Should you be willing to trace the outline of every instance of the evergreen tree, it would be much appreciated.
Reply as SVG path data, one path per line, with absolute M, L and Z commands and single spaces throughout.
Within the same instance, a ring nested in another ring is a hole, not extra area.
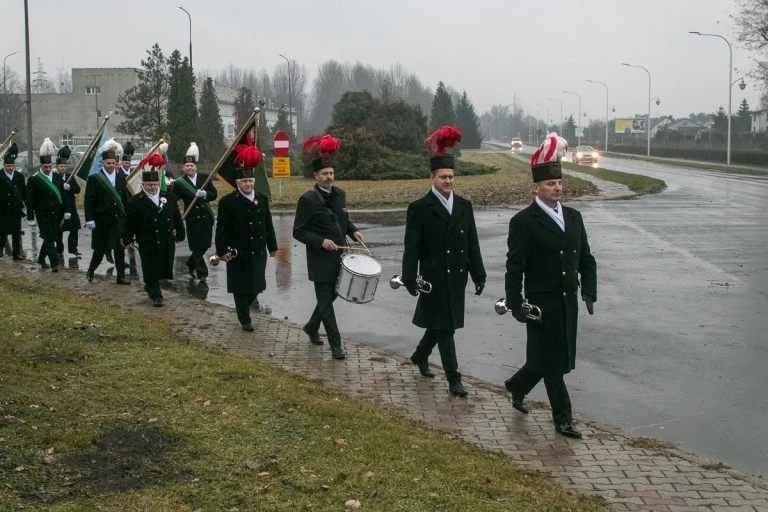
M 567 119 L 565 123 L 564 132 L 565 132 L 563 136 L 567 140 L 571 140 L 575 138 L 576 124 L 573 115 L 570 115 Z
M 222 119 L 221 119 L 216 92 L 214 87 L 212 78 L 208 77 L 205 81 L 202 89 L 200 101 L 200 122 L 202 135 L 200 143 L 201 159 L 207 162 L 215 162 L 223 154 L 225 147 Z
M 295 143 L 296 141 L 294 132 L 293 132 L 286 105 L 284 103 L 280 108 L 278 112 L 278 118 L 272 128 L 271 133 L 272 139 L 276 133 L 281 130 L 288 134 L 289 139 L 290 143 Z
M 457 104 L 456 109 L 456 123 L 457 127 L 462 134 L 462 138 L 461 147 L 469 149 L 480 149 L 482 142 L 482 136 L 480 132 L 480 119 L 475 113 L 473 104 L 469 99 L 466 91 L 464 91 Z
M 167 102 L 169 91 L 168 63 L 157 42 L 151 50 L 147 50 L 148 58 L 141 61 L 143 68 L 137 72 L 138 78 L 138 84 L 132 87 L 119 96 L 115 111 L 126 120 L 117 125 L 117 130 L 124 133 L 133 135 L 148 142 L 158 140 L 168 129 Z
M 172 162 L 181 164 L 191 142 L 200 141 L 200 126 L 194 88 L 194 75 L 187 57 L 181 58 L 181 53 L 175 49 L 169 60 L 170 85 L 168 103 L 168 128 L 171 139 L 168 152 L 168 159 Z
M 723 107 L 719 107 L 717 111 L 713 117 L 714 124 L 712 128 L 712 132 L 724 134 L 727 133 L 728 116 L 726 115 Z
M 735 125 L 735 131 L 741 133 L 751 133 L 751 115 L 749 105 L 745 97 L 740 104 L 738 112 L 736 117 L 733 121 Z
M 447 125 L 453 126 L 456 122 L 456 116 L 450 95 L 442 81 L 440 81 L 434 96 L 431 109 L 430 120 L 430 132 Z
M 255 108 L 253 97 L 251 90 L 244 87 L 239 90 L 233 106 L 235 121 L 235 132 L 239 131 L 248 118 L 251 116 Z

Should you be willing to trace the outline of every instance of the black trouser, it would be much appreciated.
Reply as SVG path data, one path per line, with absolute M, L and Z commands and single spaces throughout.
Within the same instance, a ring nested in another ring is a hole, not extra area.
M 59 267 L 59 260 L 55 242 L 58 236 L 56 233 L 45 234 L 44 238 L 41 234 L 42 243 L 37 261 L 42 264 L 47 256 L 49 260 L 51 267 Z
M 512 389 L 513 399 L 523 399 L 543 378 L 552 411 L 553 419 L 556 425 L 569 424 L 572 422 L 572 414 L 571 403 L 563 375 L 545 375 L 529 370 L 525 364 L 519 371 L 506 381 L 507 387 Z
M 159 282 L 145 282 L 144 289 L 145 291 L 151 299 L 159 298 L 163 297 L 161 289 Z
M 251 324 L 250 307 L 256 298 L 258 294 L 241 294 L 235 293 L 234 295 L 235 306 L 238 319 L 241 325 Z
M 67 239 L 67 251 L 71 254 L 76 254 L 78 247 L 78 230 L 70 230 Z M 60 231 L 56 244 L 56 248 L 59 255 L 64 253 L 63 232 L 64 231 Z
M 193 250 L 186 262 L 188 268 L 195 270 L 198 278 L 204 277 L 208 277 L 208 269 L 207 265 L 205 261 L 205 250 L 199 251 Z
M 0 241 L 2 241 L 3 246 L 0 250 L 0 258 L 5 251 L 5 247 L 7 243 L 7 236 L 10 235 L 11 241 L 12 256 L 16 258 L 20 257 L 21 253 L 21 233 L 20 228 L 17 232 L 13 233 L 0 233 Z
M 334 311 L 333 304 L 338 295 L 335 290 L 335 282 L 314 282 L 315 292 L 317 303 L 309 320 L 305 326 L 306 330 L 313 333 L 318 331 L 321 323 L 325 330 L 330 347 L 340 346 L 341 338 Z
M 433 349 L 437 344 L 440 355 L 442 364 L 447 380 L 452 383 L 461 379 L 461 375 L 458 371 L 458 365 L 455 347 L 454 330 L 440 330 L 427 328 L 412 357 L 415 361 L 426 361 L 431 354 Z
M 111 248 L 114 258 L 114 263 L 118 279 L 125 277 L 125 249 L 118 238 L 117 243 Z M 102 261 L 106 252 L 103 248 L 93 249 L 92 257 L 87 272 L 94 273 Z

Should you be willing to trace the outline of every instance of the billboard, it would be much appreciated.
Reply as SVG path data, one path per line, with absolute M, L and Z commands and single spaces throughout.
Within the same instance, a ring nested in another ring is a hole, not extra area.
M 618 119 L 615 120 L 615 134 L 633 134 L 646 133 L 646 124 L 647 118 L 643 117 L 644 118 Z

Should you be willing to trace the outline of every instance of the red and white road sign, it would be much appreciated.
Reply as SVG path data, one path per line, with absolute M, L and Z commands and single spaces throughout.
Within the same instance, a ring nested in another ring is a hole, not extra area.
M 275 133 L 274 140 L 274 152 L 277 157 L 283 157 L 287 156 L 290 148 L 288 135 L 283 131 L 281 130 Z

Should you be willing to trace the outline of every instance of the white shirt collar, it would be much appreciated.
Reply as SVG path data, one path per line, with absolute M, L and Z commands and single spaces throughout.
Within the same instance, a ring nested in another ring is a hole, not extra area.
M 539 207 L 553 219 L 564 232 L 565 230 L 565 225 L 563 213 L 563 208 L 559 201 L 557 203 L 555 209 L 553 209 L 548 206 L 536 195 L 535 200 Z
M 151 195 L 145 191 L 144 192 L 147 196 L 155 205 L 159 207 L 160 193 L 159 189 L 158 191 L 155 195 Z
M 243 193 L 239 188 L 238 191 L 242 196 L 246 198 L 250 201 L 253 202 L 255 198 L 255 191 L 253 191 L 249 194 L 247 195 Z
M 102 171 L 108 179 L 113 186 L 115 186 L 116 182 L 116 172 L 108 173 L 102 166 Z
M 454 199 L 454 195 L 452 191 L 447 199 L 432 185 L 431 189 L 433 193 L 440 201 L 447 210 L 449 214 L 452 214 L 452 210 Z
M 46 178 L 50 181 L 52 181 L 54 171 L 52 170 L 50 174 L 46 175 L 41 169 L 39 172 L 42 176 Z
M 196 186 L 196 182 L 197 174 L 196 172 L 194 175 L 190 177 L 188 175 L 187 177 L 191 182 L 194 186 Z
M 332 186 L 329 188 L 328 189 L 324 188 L 318 184 L 318 188 L 322 191 L 328 194 L 331 194 L 332 190 Z
M 10 174 L 4 171 L 3 171 L 9 180 L 12 180 L 13 176 L 15 171 L 10 173 Z

